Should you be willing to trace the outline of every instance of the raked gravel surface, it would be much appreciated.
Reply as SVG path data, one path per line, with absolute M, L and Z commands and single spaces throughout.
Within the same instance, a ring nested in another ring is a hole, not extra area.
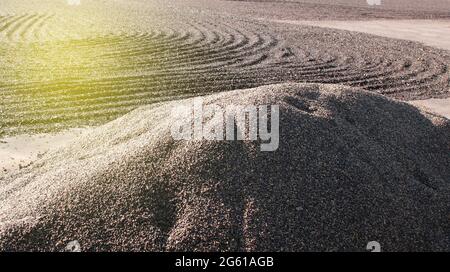
M 321 14 L 326 10 L 349 18 L 354 10 L 362 17 L 368 7 L 347 6 L 342 10 L 326 3 L 316 5 L 313 13 L 309 8 L 311 4 L 269 2 L 271 3 L 190 0 L 184 1 L 137 0 L 133 1 L 118 0 L 114 1 L 83 0 L 79 6 L 72 6 L 61 0 L 1 0 L 0 13 L 0 138 L 24 133 L 51 132 L 68 128 L 103 124 L 143 105 L 219 92 L 285 82 L 301 82 L 339 84 L 363 88 L 372 92 L 403 100 L 434 98 L 447 98 L 449 94 L 449 52 L 416 43 L 339 30 L 307 26 L 281 24 L 257 18 L 274 11 L 283 19 L 290 19 L 285 10 L 298 12 L 297 21 L 308 15 Z M 237 12 L 231 5 L 238 5 L 237 10 L 252 11 L 243 4 L 256 8 L 269 3 L 273 7 L 260 9 L 252 16 Z M 440 11 L 433 11 L 427 11 L 435 15 Z

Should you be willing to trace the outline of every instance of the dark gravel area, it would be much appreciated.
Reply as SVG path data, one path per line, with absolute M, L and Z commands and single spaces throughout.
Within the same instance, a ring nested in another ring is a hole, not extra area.
M 175 120 L 169 115 L 173 106 L 189 103 L 184 101 L 142 107 L 112 122 L 97 128 L 63 148 L 46 155 L 29 167 L 0 181 L 0 251 L 62 251 L 68 242 L 78 240 L 85 251 L 364 251 L 368 241 L 378 240 L 385 251 L 449 251 L 450 158 L 449 154 L 450 124 L 448 119 L 422 112 L 410 105 L 358 89 L 334 85 L 283 84 L 230 92 L 205 97 L 205 103 L 248 105 L 278 104 L 280 108 L 280 146 L 276 152 L 259 152 L 259 142 L 174 141 L 169 134 L 169 127 Z
M 381 0 L 381 5 L 369 5 L 367 0 L 271 0 L 241 1 L 237 0 L 233 1 L 223 0 L 189 0 L 192 4 L 216 10 L 225 11 L 235 14 L 240 14 L 253 17 L 259 17 L 277 19 L 308 20 L 362 20 L 385 19 L 450 19 L 450 2 L 445 0 L 432 0 L 428 1 L 412 0 Z

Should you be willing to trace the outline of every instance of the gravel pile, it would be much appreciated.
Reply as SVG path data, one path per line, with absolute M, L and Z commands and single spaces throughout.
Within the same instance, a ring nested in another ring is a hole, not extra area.
M 242 141 L 174 141 L 168 128 L 175 121 L 171 115 L 172 106 L 192 103 L 188 100 L 158 104 L 142 107 L 112 122 L 97 128 L 61 149 L 51 152 L 30 166 L 0 181 L 0 251 L 61 251 L 72 241 L 77 240 L 85 251 L 299 251 L 365 251 L 366 244 L 373 240 L 379 241 L 385 251 L 449 250 L 450 156 L 450 124 L 448 119 L 422 112 L 413 106 L 364 91 L 336 85 L 304 84 L 283 84 L 222 93 L 205 97 L 205 103 L 251 105 L 279 104 L 280 110 L 280 146 L 276 152 L 260 152 L 260 142 Z

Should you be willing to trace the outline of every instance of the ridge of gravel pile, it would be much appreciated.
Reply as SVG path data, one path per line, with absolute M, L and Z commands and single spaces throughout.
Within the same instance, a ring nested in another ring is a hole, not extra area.
M 384 251 L 449 251 L 450 155 L 450 123 L 448 119 L 420 111 L 411 105 L 358 89 L 336 85 L 306 84 L 280 84 L 222 93 L 204 97 L 204 104 L 231 105 L 280 105 L 280 148 L 273 152 L 260 152 L 260 142 L 242 141 L 174 141 L 168 128 L 175 121 L 171 115 L 172 106 L 189 105 L 191 99 L 144 106 L 116 120 L 99 127 L 62 148 L 51 152 L 30 166 L 0 181 L 0 251 L 61 251 L 69 242 L 77 240 L 85 251 L 365 251 L 366 244 L 373 240 L 380 242 Z

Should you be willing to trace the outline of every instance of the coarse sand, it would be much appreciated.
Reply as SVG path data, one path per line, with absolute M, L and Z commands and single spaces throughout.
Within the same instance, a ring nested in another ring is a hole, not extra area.
M 355 6 L 332 5 L 331 0 L 322 1 L 318 4 L 277 2 L 251 2 L 188 0 L 82 1 L 82 5 L 72 6 L 61 0 L 1 0 L 0 15 L 0 136 L 55 132 L 70 128 L 101 125 L 113 120 L 141 106 L 207 94 L 288 82 L 339 84 L 356 87 L 405 101 L 450 97 L 449 80 L 450 52 L 413 42 L 336 29 L 294 24 L 278 23 L 272 20 L 290 21 L 321 20 L 359 20 L 373 18 L 366 13 L 372 11 L 385 18 L 405 19 L 404 15 L 391 17 L 385 9 L 373 8 L 366 4 Z M 414 16 L 420 9 L 405 17 L 411 19 L 424 18 L 450 18 L 450 10 L 439 8 L 428 15 Z M 437 28 L 433 36 L 442 37 L 448 30 L 428 22 L 422 29 Z M 411 28 L 408 24 L 403 23 L 402 28 Z
M 116 120 L 94 129 L 68 145 L 45 155 L 30 166 L 0 180 L 0 251 L 61 251 L 71 241 L 77 240 L 85 251 L 364 251 L 368 241 L 377 240 L 385 251 L 449 251 L 450 155 L 450 120 L 419 110 L 411 105 L 358 89 L 338 85 L 298 84 L 293 83 L 226 92 L 205 97 L 204 104 L 233 105 L 280 105 L 280 146 L 276 152 L 260 152 L 260 142 L 242 141 L 174 141 L 170 133 L 170 125 L 175 121 L 171 114 L 172 107 L 190 104 L 191 100 L 168 102 L 142 107 Z

